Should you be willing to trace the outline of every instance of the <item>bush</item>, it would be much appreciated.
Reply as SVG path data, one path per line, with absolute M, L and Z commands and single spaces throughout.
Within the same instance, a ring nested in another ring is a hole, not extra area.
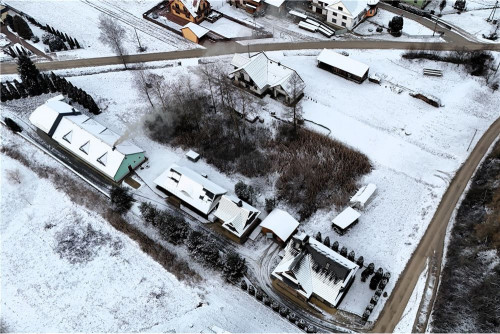
M 241 289 L 246 291 L 248 287 L 247 288 L 247 284 L 245 280 L 242 280 L 240 284 Z
M 29 40 L 33 35 L 33 33 L 28 24 L 21 16 L 17 15 L 13 17 L 13 29 L 18 35 L 24 39 Z
M 360 256 L 356 262 L 358 266 L 363 267 L 364 261 L 364 260 L 363 256 Z
M 239 182 L 235 184 L 235 193 L 237 197 L 246 202 L 252 205 L 254 201 L 256 196 L 254 188 L 252 186 L 248 185 L 241 181 L 237 181 Z
M 355 253 L 353 249 L 350 253 L 349 251 L 348 258 L 349 260 L 354 262 L 355 260 Z
M 370 302 L 371 304 L 376 305 L 378 303 L 379 297 L 380 296 L 375 295 L 371 298 Z
M 263 294 L 261 290 L 257 290 L 256 294 L 255 296 L 257 300 L 262 301 L 263 299 Z
M 344 246 L 343 246 L 340 251 L 340 255 L 346 257 L 347 257 L 347 248 Z
M 235 282 L 242 277 L 246 273 L 247 269 L 246 262 L 245 264 L 245 259 L 241 258 L 237 253 L 232 252 L 228 252 L 223 259 L 222 269 L 223 273 L 223 277 L 230 282 Z
M 337 241 L 335 241 L 332 246 L 332 249 L 337 252 L 339 251 L 339 242 Z
M 379 287 L 376 291 L 375 294 L 376 295 L 380 297 L 381 296 L 383 292 L 382 288 Z
M 367 321 L 370 315 L 371 315 L 371 311 L 367 310 L 365 310 L 365 312 L 363 314 L 362 319 L 366 321 Z
M 303 319 L 299 319 L 297 323 L 297 325 L 300 329 L 304 329 L 306 326 L 306 324 L 304 320 Z
M 37 36 L 32 36 L 31 41 L 35 43 L 38 43 L 40 40 L 41 39 Z
M 248 293 L 253 296 L 255 295 L 255 289 L 253 285 L 250 285 L 248 289 Z
M 278 303 L 274 301 L 273 303 L 272 301 L 271 307 L 274 311 L 278 312 L 280 307 Z
M 10 118 L 7 117 L 4 119 L 5 123 L 10 130 L 14 132 L 21 132 L 22 130 L 22 128 L 14 121 Z
M 380 282 L 378 286 L 378 288 L 383 290 L 386 286 L 388 282 L 389 281 L 385 278 L 383 278 Z
M 315 239 L 320 242 L 322 242 L 322 237 L 321 232 L 318 231 L 315 236 Z
M 124 214 L 132 207 L 133 197 L 129 194 L 128 190 L 122 187 L 118 186 L 113 186 L 110 193 L 111 201 L 111 206 L 112 210 L 120 214 Z
M 60 37 L 53 35 L 52 34 L 49 38 L 48 45 L 51 52 L 55 52 L 60 51 L 65 49 L 65 45 L 63 41 Z
M 270 306 L 271 305 L 271 301 L 269 297 L 265 296 L 263 299 L 263 301 L 266 306 Z
M 285 306 L 281 306 L 279 312 L 282 317 L 286 317 L 289 313 L 289 309 Z
M 265 211 L 268 213 L 272 212 L 276 206 L 277 202 L 275 198 L 266 198 L 265 201 Z
M 328 236 L 324 239 L 323 243 L 325 246 L 330 248 L 330 240 Z

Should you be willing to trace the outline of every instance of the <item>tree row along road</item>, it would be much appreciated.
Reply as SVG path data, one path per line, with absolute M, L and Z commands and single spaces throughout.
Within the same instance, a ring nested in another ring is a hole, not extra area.
M 500 134 L 500 118 L 498 118 L 483 135 L 476 145 L 468 158 L 461 167 L 453 178 L 438 207 L 434 215 L 432 220 L 418 246 L 406 266 L 390 296 L 378 320 L 373 329 L 373 332 L 380 333 L 393 332 L 401 317 L 416 285 L 418 279 L 425 266 L 428 259 L 434 260 L 437 265 L 437 269 L 436 273 L 437 279 L 435 283 L 431 302 L 431 306 L 435 298 L 441 271 L 441 264 L 444 251 L 444 243 L 447 227 L 456 206 L 468 183 L 480 162 L 496 139 Z
M 343 40 L 311 41 L 253 44 L 248 46 L 239 44 L 235 42 L 220 43 L 205 49 L 196 49 L 154 53 L 128 55 L 123 58 L 127 64 L 169 60 L 227 55 L 238 53 L 266 51 L 297 50 L 330 48 L 335 49 L 397 49 L 401 50 L 410 49 L 443 51 L 464 50 L 495 50 L 500 51 L 500 43 L 478 43 L 467 41 L 463 39 L 459 42 L 446 43 L 409 42 L 386 41 L 361 39 L 357 40 Z M 123 64 L 123 60 L 117 56 L 46 62 L 41 62 L 37 63 L 37 67 L 43 71 L 113 65 L 118 65 Z M 0 74 L 15 74 L 18 66 L 14 63 L 5 63 L 0 66 Z

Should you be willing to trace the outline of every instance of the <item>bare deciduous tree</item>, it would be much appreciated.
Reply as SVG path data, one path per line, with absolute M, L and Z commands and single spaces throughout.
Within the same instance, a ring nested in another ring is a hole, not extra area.
M 137 88 L 144 97 L 148 100 L 150 104 L 154 110 L 155 106 L 152 100 L 152 94 L 150 91 L 152 90 L 152 86 L 148 79 L 148 77 L 150 73 L 147 71 L 141 66 L 138 70 L 134 72 L 134 81 L 136 85 Z
M 127 69 L 126 60 L 125 62 L 126 51 L 123 42 L 126 36 L 126 31 L 118 23 L 108 16 L 104 14 L 100 14 L 99 19 L 100 39 L 112 49 L 121 59 L 124 65 L 125 69 Z
M 301 103 L 298 99 L 303 94 L 304 84 L 301 78 L 295 73 L 294 73 L 291 78 L 289 82 L 290 102 L 290 108 L 287 116 L 288 116 L 292 119 L 294 132 L 296 135 L 300 121 L 303 119 L 303 111 Z

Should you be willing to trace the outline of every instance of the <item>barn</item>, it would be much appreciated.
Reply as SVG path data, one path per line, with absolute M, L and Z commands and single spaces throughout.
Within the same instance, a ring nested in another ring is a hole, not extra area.
M 65 102 L 62 94 L 46 101 L 43 105 L 39 106 L 29 117 L 30 122 L 34 125 L 41 136 L 60 147 L 83 163 L 108 179 L 118 183 L 146 160 L 145 151 L 128 141 L 122 141 L 121 136 L 77 110 Z
M 354 81 L 358 83 L 362 83 L 368 76 L 369 66 L 362 63 L 347 56 L 345 56 L 331 50 L 325 49 L 318 55 L 317 61 L 317 66 L 323 69 L 350 80 Z

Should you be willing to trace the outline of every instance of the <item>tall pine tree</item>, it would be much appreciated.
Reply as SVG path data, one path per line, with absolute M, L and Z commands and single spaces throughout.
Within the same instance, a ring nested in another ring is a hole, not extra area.
M 12 96 L 4 84 L 2 82 L 1 87 L 1 91 L 0 98 L 1 102 L 4 102 L 9 101 L 13 99 Z
M 21 98 L 20 94 L 19 93 L 15 87 L 14 87 L 10 81 L 7 81 L 6 83 L 7 87 L 9 90 L 13 99 L 17 99 Z
M 30 96 L 40 95 L 40 89 L 38 81 L 38 77 L 40 73 L 34 64 L 29 57 L 22 55 L 24 56 L 19 56 L 18 63 L 18 70 L 19 74 L 24 86 L 27 90 Z
M 21 96 L 22 98 L 26 98 L 28 95 L 27 91 L 26 90 L 22 84 L 15 79 L 13 81 L 15 86 L 17 90 Z

